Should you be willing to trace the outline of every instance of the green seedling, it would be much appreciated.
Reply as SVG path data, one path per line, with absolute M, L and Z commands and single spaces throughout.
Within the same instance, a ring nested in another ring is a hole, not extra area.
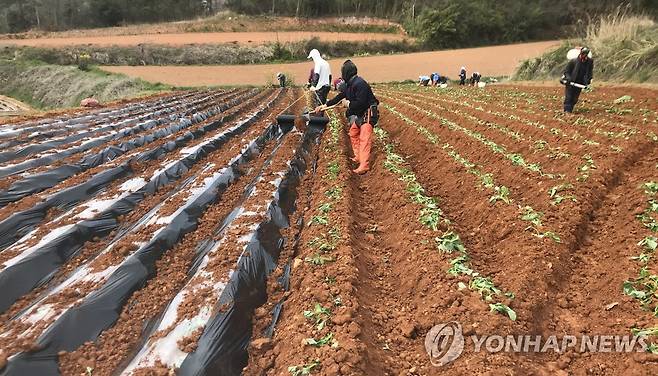
M 478 274 L 467 265 L 469 259 L 466 254 L 463 254 L 450 261 L 451 267 L 448 271 L 448 274 L 455 276 L 463 275 L 474 276 Z
M 443 234 L 442 236 L 435 239 L 437 243 L 440 250 L 446 253 L 452 253 L 456 251 L 462 253 L 466 251 L 466 249 L 463 244 L 458 234 L 450 231 Z
M 497 303 L 493 304 L 489 304 L 491 312 L 497 312 L 507 314 L 508 317 L 513 321 L 515 321 L 517 317 L 516 312 L 506 305 L 501 303 Z
M 337 201 L 341 199 L 342 197 L 342 188 L 338 187 L 334 187 L 324 192 L 326 196 L 332 200 Z
M 625 95 L 623 96 L 618 98 L 612 103 L 616 104 L 620 104 L 629 102 L 633 101 L 633 98 L 629 95 Z
M 653 236 L 647 236 L 638 243 L 638 245 L 642 247 L 647 251 L 651 252 L 651 253 L 655 252 L 655 251 L 658 246 L 658 238 L 657 238 Z
M 476 276 L 470 281 L 469 286 L 472 290 L 479 292 L 481 297 L 488 302 L 492 300 L 494 295 L 498 295 L 502 292 L 496 288 L 492 280 L 486 277 Z
M 489 201 L 490 203 L 494 203 L 500 200 L 509 205 L 512 201 L 510 197 L 509 196 L 510 192 L 508 188 L 505 186 L 497 186 L 494 188 L 495 194 L 490 197 Z
M 303 311 L 303 316 L 309 321 L 311 321 L 317 330 L 322 330 L 326 325 L 327 321 L 331 315 L 331 310 L 322 306 L 322 305 L 317 302 L 312 310 Z
M 324 215 L 317 215 L 313 216 L 310 222 L 309 221 L 309 226 L 316 224 L 321 225 L 328 225 L 329 222 L 326 214 L 322 214 Z
M 482 184 L 485 188 L 490 188 L 488 189 L 494 188 L 495 185 L 493 176 L 491 173 L 487 173 L 480 176 Z
M 337 245 L 333 242 L 329 241 L 325 236 L 321 237 L 316 237 L 309 241 L 308 244 L 309 246 L 317 249 L 321 252 L 323 253 L 327 253 L 332 251 L 335 250 L 336 246 Z
M 337 160 L 329 164 L 327 168 L 328 172 L 328 175 L 329 179 L 334 180 L 337 178 L 340 170 L 340 166 Z
M 419 219 L 420 223 L 424 225 L 434 231 L 437 231 L 439 223 L 442 221 L 442 212 L 439 208 L 434 205 L 431 207 L 426 207 L 421 210 Z
M 550 239 L 556 243 L 561 243 L 561 238 L 555 233 L 551 231 L 547 231 L 545 232 L 536 232 L 532 235 L 541 239 L 546 238 Z
M 321 205 L 318 210 L 322 213 L 325 214 L 326 214 L 332 210 L 332 204 L 330 203 L 325 203 Z
M 644 183 L 642 187 L 644 188 L 646 194 L 652 196 L 656 195 L 657 192 L 658 194 L 658 183 L 653 181 L 651 182 Z
M 311 257 L 309 257 L 305 258 L 305 261 L 311 263 L 312 265 L 321 266 L 326 264 L 327 263 L 334 262 L 335 260 L 333 257 L 327 256 L 322 255 L 318 253 Z
M 636 328 L 631 329 L 632 334 L 635 336 L 642 336 L 646 337 L 650 336 L 654 336 L 658 335 L 658 327 L 654 327 L 652 328 L 646 328 L 642 329 Z
M 320 366 L 321 362 L 317 359 L 311 362 L 304 365 L 294 366 L 292 366 L 288 367 L 288 371 L 291 375 L 292 376 L 306 376 L 311 374 L 313 370 Z
M 528 206 L 527 206 L 523 208 L 523 213 L 521 217 L 522 220 L 527 221 L 533 224 L 533 226 L 537 227 L 541 227 L 542 225 L 541 218 L 543 214 L 544 213 L 535 211 L 532 207 Z
M 337 343 L 338 342 L 333 339 L 333 333 L 330 333 L 325 336 L 319 339 L 311 338 L 306 338 L 305 341 L 306 345 L 309 345 L 315 347 L 321 347 L 330 344 L 332 348 L 336 348 L 337 347 Z

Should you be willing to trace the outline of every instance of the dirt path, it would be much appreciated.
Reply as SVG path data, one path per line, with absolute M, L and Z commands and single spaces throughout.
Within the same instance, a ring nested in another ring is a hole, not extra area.
M 483 76 L 497 76 L 510 75 L 522 60 L 538 56 L 556 45 L 558 41 L 542 42 L 453 50 L 394 55 L 352 58 L 359 68 L 360 74 L 370 82 L 386 82 L 408 80 L 416 80 L 419 75 L 435 72 L 455 78 L 461 66 L 465 66 L 469 71 L 478 70 Z M 219 66 L 197 66 L 175 67 L 170 66 L 152 67 L 115 66 L 102 68 L 106 71 L 120 73 L 154 82 L 161 82 L 178 86 L 248 85 L 260 85 L 272 83 L 277 72 L 284 72 L 292 76 L 296 84 L 303 84 L 306 80 L 311 64 L 305 63 L 257 65 Z M 343 59 L 335 59 L 330 61 L 334 77 L 338 77 Z
M 381 40 L 392 41 L 406 39 L 404 35 L 372 33 L 307 32 L 224 32 L 202 33 L 175 33 L 105 36 L 64 37 L 58 38 L 10 39 L 0 39 L 0 46 L 7 45 L 48 47 L 56 47 L 80 45 L 113 46 L 135 46 L 141 44 L 156 44 L 177 46 L 191 44 L 212 44 L 231 43 L 247 45 L 260 45 L 266 43 L 278 41 L 283 43 L 306 40 L 316 37 L 324 41 L 348 41 Z
M 30 107 L 12 98 L 7 97 L 0 95 L 0 117 L 7 116 L 13 116 L 22 115 L 27 112 L 31 111 Z

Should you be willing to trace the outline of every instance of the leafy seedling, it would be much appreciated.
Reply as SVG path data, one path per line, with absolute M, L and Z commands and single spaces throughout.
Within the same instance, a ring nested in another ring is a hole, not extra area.
M 311 362 L 304 365 L 294 366 L 292 366 L 288 367 L 288 371 L 291 375 L 292 376 L 306 376 L 311 374 L 313 370 L 320 366 L 321 362 L 317 359 Z
M 337 178 L 340 170 L 340 166 L 337 160 L 329 164 L 327 168 L 328 172 L 328 175 L 329 179 L 334 180 Z
M 502 303 L 497 303 L 493 304 L 489 304 L 491 312 L 497 312 L 507 314 L 507 315 L 512 321 L 516 321 L 517 315 L 515 311 L 506 305 Z
M 311 321 L 317 330 L 322 330 L 326 325 L 327 321 L 331 315 L 331 310 L 322 306 L 322 305 L 317 302 L 312 310 L 303 311 L 303 316 L 309 321 Z
M 658 183 L 656 182 L 651 181 L 651 182 L 644 183 L 643 186 L 644 189 L 646 194 L 651 195 L 651 196 L 656 195 L 657 192 L 658 194 Z
M 493 282 L 490 278 L 485 277 L 477 276 L 470 281 L 469 286 L 472 290 L 479 292 L 481 297 L 488 302 L 492 300 L 494 295 L 500 294 L 502 292 L 497 288 L 496 288 Z
M 316 215 L 315 217 L 314 215 L 309 223 L 309 227 L 310 226 L 314 224 L 323 225 L 328 225 L 329 221 L 328 222 L 328 217 L 325 215 Z
M 448 271 L 448 273 L 454 276 L 464 275 L 471 276 L 477 275 L 478 274 L 467 265 L 468 261 L 468 256 L 464 254 L 450 261 L 451 267 Z
M 342 188 L 338 187 L 335 187 L 325 191 L 325 196 L 326 196 L 331 199 L 336 201 L 341 199 L 342 195 Z
M 655 327 L 651 328 L 646 328 L 642 329 L 636 328 L 631 329 L 632 334 L 635 336 L 644 336 L 642 337 L 654 336 L 658 335 L 658 327 Z
M 647 236 L 638 243 L 638 245 L 644 248 L 644 249 L 653 253 L 656 249 L 658 246 L 658 238 L 657 238 L 653 236 Z
M 495 194 L 490 197 L 489 201 L 490 203 L 494 203 L 500 200 L 501 201 L 505 202 L 506 204 L 510 204 L 511 202 L 511 198 L 509 198 L 509 193 L 510 195 L 509 189 L 505 186 L 497 186 L 494 188 Z
M 324 214 L 326 214 L 332 210 L 332 204 L 330 203 L 324 203 L 319 207 L 319 211 Z
M 555 233 L 551 231 L 547 231 L 545 232 L 539 232 L 532 234 L 535 236 L 541 239 L 545 238 L 549 238 L 550 239 L 556 243 L 561 243 L 561 238 Z
M 466 251 L 466 249 L 463 244 L 458 234 L 451 231 L 442 234 L 444 235 L 435 239 L 438 244 L 438 248 L 442 251 L 446 253 L 452 253 L 456 251 L 462 253 Z
M 333 262 L 335 261 L 333 257 L 321 255 L 322 254 L 316 254 L 312 257 L 308 257 L 304 260 L 314 265 L 319 266 L 325 265 L 327 263 Z
M 629 102 L 633 101 L 633 98 L 629 95 L 624 95 L 614 100 L 614 104 L 620 104 Z
M 527 206 L 523 208 L 523 213 L 521 217 L 522 220 L 527 221 L 533 224 L 533 226 L 537 227 L 541 227 L 542 225 L 541 218 L 543 214 L 544 213 L 535 211 L 532 207 L 528 206 Z
M 330 333 L 325 336 L 319 339 L 311 338 L 306 338 L 305 340 L 306 344 L 315 347 L 320 347 L 331 344 L 331 347 L 334 348 L 338 347 L 338 343 L 337 342 L 333 337 L 333 333 Z

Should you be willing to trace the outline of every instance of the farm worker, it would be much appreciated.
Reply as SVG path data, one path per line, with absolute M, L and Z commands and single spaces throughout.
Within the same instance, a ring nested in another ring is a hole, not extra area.
M 354 173 L 363 174 L 369 170 L 369 161 L 372 144 L 373 128 L 377 123 L 379 116 L 378 108 L 379 102 L 374 95 L 370 86 L 363 78 L 357 75 L 358 71 L 356 65 L 350 60 L 346 60 L 341 69 L 342 77 L 345 82 L 344 89 L 332 99 L 327 102 L 326 105 L 319 106 L 314 110 L 317 112 L 323 111 L 329 106 L 333 106 L 345 99 L 344 104 L 347 107 L 346 116 L 350 125 L 349 134 L 352 148 L 354 155 L 353 161 L 359 164 L 357 169 L 353 170 Z
M 341 79 L 343 78 L 338 78 L 334 80 L 333 79 L 333 84 L 334 90 L 339 91 L 339 87 L 341 87 L 341 85 L 345 82 Z
M 315 65 L 313 71 L 313 78 L 310 90 L 316 92 L 320 101 L 320 104 L 325 104 L 327 100 L 327 96 L 330 90 L 331 84 L 331 71 L 329 63 L 323 59 L 317 49 L 312 49 L 308 56 L 309 59 L 313 59 Z
M 565 86 L 564 113 L 571 113 L 573 110 L 575 105 L 578 101 L 581 92 L 581 88 L 570 85 L 573 83 L 588 86 L 590 85 L 593 75 L 593 61 L 590 49 L 586 47 L 582 47 L 579 56 L 569 61 L 566 67 L 561 81 Z
M 463 65 L 460 70 L 459 76 L 460 80 L 460 86 L 464 86 L 465 85 L 466 75 L 467 74 L 466 69 Z
M 314 73 L 314 68 L 311 68 L 310 71 L 307 83 L 307 88 L 309 88 L 313 85 Z
M 471 85 L 473 86 L 477 86 L 475 85 L 479 84 L 481 78 L 481 74 L 478 72 L 474 72 L 472 75 L 471 80 Z
M 431 78 L 431 80 L 432 86 L 436 86 L 439 85 L 440 81 L 440 75 L 437 73 L 432 73 Z
M 279 86 L 282 88 L 284 88 L 286 85 L 286 75 L 280 72 L 276 74 L 278 75 L 276 76 L 279 82 Z
M 430 81 L 430 77 L 425 75 L 421 75 L 420 77 L 419 75 L 419 81 L 418 86 L 428 86 L 428 85 Z

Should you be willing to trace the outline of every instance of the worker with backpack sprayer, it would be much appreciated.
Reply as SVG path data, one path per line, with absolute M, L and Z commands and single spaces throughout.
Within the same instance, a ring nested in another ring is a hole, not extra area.
M 579 54 L 576 58 L 569 60 L 562 77 L 560 81 L 565 87 L 564 112 L 568 114 L 572 112 L 576 103 L 577 103 L 582 89 L 588 88 L 591 83 L 593 72 L 593 61 L 590 49 L 586 47 L 582 47 Z
M 353 172 L 359 174 L 365 174 L 369 169 L 369 159 L 372 146 L 373 128 L 377 123 L 379 118 L 378 106 L 379 102 L 374 95 L 370 86 L 364 79 L 357 75 L 357 66 L 350 60 L 346 60 L 341 68 L 342 78 L 344 82 L 339 90 L 339 94 L 329 101 L 324 105 L 318 106 L 315 110 L 316 113 L 324 110 L 339 103 L 343 100 L 346 108 L 347 106 L 346 116 L 350 125 L 349 134 L 354 157 L 352 161 L 356 162 L 360 165 Z

